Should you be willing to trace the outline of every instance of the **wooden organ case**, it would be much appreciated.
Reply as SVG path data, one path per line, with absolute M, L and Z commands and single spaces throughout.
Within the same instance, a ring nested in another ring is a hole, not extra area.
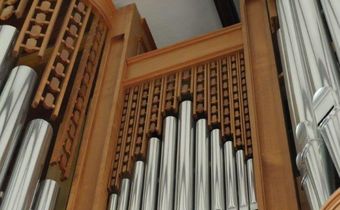
M 246 159 L 253 158 L 258 209 L 264 210 L 283 209 L 301 209 L 301 203 L 290 154 L 280 90 L 278 73 L 271 32 L 275 25 L 275 6 L 273 1 L 257 0 L 241 0 L 241 23 L 161 49 L 157 49 L 145 20 L 141 18 L 135 6 L 132 5 L 116 10 L 110 0 L 20 0 L 16 1 L 0 0 L 0 24 L 11 24 L 19 29 L 18 37 L 13 49 L 13 54 L 18 56 L 18 64 L 27 65 L 35 69 L 40 79 L 33 97 L 28 118 L 32 119 L 36 117 L 47 119 L 52 125 L 54 130 L 53 141 L 43 177 L 55 180 L 61 185 L 55 209 L 79 210 L 92 209 L 107 209 L 110 193 L 120 193 L 123 178 L 132 178 L 136 161 L 145 161 L 147 157 L 149 138 L 156 137 L 162 139 L 163 120 L 165 116 L 178 116 L 180 103 L 189 99 L 192 103 L 193 121 L 206 117 L 209 131 L 220 128 L 222 142 L 231 141 L 235 150 L 243 150 Z M 337 194 L 326 209 L 337 209 Z

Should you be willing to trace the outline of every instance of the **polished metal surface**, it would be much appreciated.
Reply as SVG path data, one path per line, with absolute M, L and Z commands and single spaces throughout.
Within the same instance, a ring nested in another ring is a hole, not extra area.
M 312 95 L 305 72 L 306 67 L 303 59 L 301 55 L 301 50 L 298 39 L 297 32 L 294 26 L 295 21 L 293 17 L 291 4 L 290 1 L 284 0 L 277 0 L 277 6 L 280 24 L 281 28 L 278 32 L 278 38 L 281 57 L 283 65 L 283 71 L 285 80 L 285 84 L 292 125 L 294 130 L 295 144 L 297 152 L 300 153 L 303 149 L 309 139 L 313 139 L 318 138 L 317 130 L 317 126 L 314 113 L 312 106 Z M 308 133 L 303 129 L 297 129 L 300 127 L 306 127 L 309 132 Z
M 122 181 L 121 185 L 121 189 L 118 200 L 117 209 L 118 210 L 127 210 L 128 208 L 129 197 L 130 187 L 130 180 L 125 178 Z M 114 206 L 114 203 L 111 203 L 109 207 Z
M 238 202 L 237 185 L 235 160 L 235 156 L 233 143 L 232 141 L 228 141 L 224 143 L 224 155 L 225 183 L 226 203 L 226 209 L 229 210 L 237 210 L 238 208 Z
M 194 145 L 193 138 L 194 134 L 193 130 L 192 107 L 192 101 L 183 101 L 180 105 L 179 115 L 178 134 L 176 172 L 175 197 L 175 210 L 192 210 L 194 201 L 193 202 L 194 196 L 193 186 L 194 178 Z
M 305 164 L 306 168 L 308 174 L 313 187 L 315 188 L 315 192 L 321 207 L 327 201 L 334 189 L 331 182 L 332 178 L 332 171 L 330 165 L 330 161 L 326 157 L 328 156 L 324 142 L 319 140 L 310 140 L 306 146 L 301 156 L 301 157 Z
M 318 35 L 318 31 L 309 38 L 306 37 L 307 30 L 322 30 L 322 23 L 317 19 L 320 14 L 316 14 L 311 20 L 317 21 L 307 26 L 301 24 L 306 16 L 311 14 L 318 13 L 315 10 L 302 12 L 300 4 L 308 4 L 304 0 L 295 1 L 277 0 L 278 13 L 281 29 L 278 33 L 278 38 L 282 62 L 283 63 L 287 94 L 291 116 L 295 137 L 296 148 L 298 153 L 296 161 L 300 172 L 304 177 L 308 177 L 311 184 L 303 186 L 311 189 L 305 189 L 306 192 L 313 192 L 316 196 L 320 207 L 329 195 L 332 186 L 330 181 L 331 173 L 327 165 L 329 162 L 328 156 L 325 151 L 317 125 L 320 120 L 336 103 L 336 95 L 333 89 L 326 85 L 332 85 L 337 86 L 336 82 L 337 78 L 333 78 L 334 74 L 333 69 L 333 59 L 325 58 L 329 54 L 324 35 Z M 310 5 L 306 5 L 305 10 L 310 10 L 316 3 L 312 0 Z M 312 42 L 316 42 L 319 38 L 319 43 L 314 46 L 310 46 Z M 312 55 L 318 46 L 320 51 Z M 323 68 L 319 73 L 313 73 L 318 69 Z M 299 14 L 297 14 L 295 7 L 297 5 Z M 313 56 L 317 61 L 311 61 Z M 298 18 L 300 25 L 296 24 Z
M 339 139 L 340 135 L 340 109 L 339 107 L 335 107 L 323 121 L 321 125 L 320 124 L 320 129 L 324 140 L 329 152 L 332 159 L 335 167 L 339 176 L 340 176 L 340 143 Z
M 37 75 L 34 70 L 26 66 L 19 66 L 12 70 L 3 90 L 0 97 L 0 189 L 1 189 L 7 172 L 9 167 L 10 160 L 12 160 L 13 152 L 17 144 L 20 133 L 24 125 L 26 116 L 30 103 L 31 98 L 37 79 Z
M 248 190 L 247 187 L 247 174 L 246 172 L 244 152 L 243 150 L 238 150 L 236 153 L 236 166 L 237 170 L 238 196 L 239 206 L 239 210 L 249 210 Z
M 225 209 L 225 205 L 224 180 L 224 176 L 223 155 L 223 151 L 221 143 L 221 138 L 220 129 L 215 129 L 211 131 L 210 139 L 211 145 L 211 179 L 211 210 L 223 210 Z
M 143 193 L 142 206 L 142 210 L 155 210 L 157 206 L 157 185 L 158 179 L 160 151 L 161 141 L 157 138 L 154 137 L 149 139 L 149 148 L 148 152 L 146 165 L 145 169 Z
M 139 210 L 141 206 L 142 194 L 143 187 L 144 167 L 144 162 L 142 161 L 137 161 L 135 164 L 135 168 L 131 186 L 130 193 L 129 205 L 128 209 L 131 210 Z
M 0 91 L 1 91 L 8 76 L 11 68 L 14 63 L 15 58 L 12 54 L 12 51 L 17 38 L 18 32 L 18 31 L 15 27 L 8 25 L 0 25 Z
M 320 122 L 327 114 L 335 104 L 339 104 L 340 91 L 339 78 L 339 71 L 337 68 L 335 57 L 330 46 L 330 42 L 321 14 L 318 0 L 291 0 L 293 9 L 295 9 L 294 15 L 297 29 L 300 35 L 300 41 L 303 50 L 301 52 L 307 64 L 306 72 L 313 95 L 313 104 L 317 122 Z M 334 96 L 331 94 L 324 95 L 323 92 L 326 92 L 322 89 L 327 89 L 326 93 L 332 92 Z M 328 101 L 334 101 L 333 104 Z
M 118 202 L 118 195 L 116 194 L 111 194 L 109 198 L 109 201 L 107 210 L 117 210 Z
M 314 192 L 314 187 L 312 186 L 312 182 L 310 180 L 309 176 L 307 175 L 304 177 L 303 177 L 301 185 L 302 185 L 304 190 L 309 204 L 310 210 L 320 210 L 321 208 L 320 204 L 315 191 Z
M 258 208 L 257 200 L 256 197 L 255 184 L 255 180 L 253 168 L 253 158 L 252 160 L 251 158 L 247 160 L 247 180 L 248 186 L 249 202 L 250 210 L 257 210 Z
M 35 196 L 34 207 L 31 209 L 34 210 L 54 210 L 57 198 L 59 191 L 59 186 L 57 182 L 53 180 L 49 179 L 45 180 L 40 183 L 39 190 L 38 194 Z
M 210 177 L 209 172 L 210 174 L 209 167 L 209 141 L 207 123 L 207 119 L 201 119 L 196 122 L 195 150 L 195 196 L 194 209 L 199 210 L 206 210 L 210 208 Z
M 16 161 L 14 167 L 11 177 L 5 192 L 4 198 L 1 204 L 0 210 L 19 210 L 28 209 L 31 207 L 34 195 L 37 189 L 38 183 L 43 169 L 53 133 L 52 126 L 44 120 L 40 119 L 37 119 L 30 122 L 27 129 Z
M 177 120 L 174 116 L 169 116 L 164 119 L 163 139 L 162 146 L 160 169 L 159 182 L 158 197 L 158 201 L 157 210 L 173 210 L 174 197 L 175 175 L 176 152 L 177 132 Z
M 321 2 L 326 19 L 333 41 L 334 45 L 337 55 L 339 62 L 340 60 L 340 35 L 339 37 L 340 31 L 340 1 L 336 0 L 321 0 Z

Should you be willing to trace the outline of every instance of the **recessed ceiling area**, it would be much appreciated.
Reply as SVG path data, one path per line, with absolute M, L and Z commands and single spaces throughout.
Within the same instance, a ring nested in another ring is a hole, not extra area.
M 155 40 L 157 47 L 160 48 L 166 46 L 198 36 L 222 28 L 222 24 L 213 0 L 114 0 L 114 4 L 119 8 L 132 3 L 135 3 L 142 17 L 145 17 Z

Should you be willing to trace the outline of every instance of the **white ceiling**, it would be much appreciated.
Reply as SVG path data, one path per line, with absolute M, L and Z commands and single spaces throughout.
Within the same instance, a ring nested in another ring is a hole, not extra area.
M 113 0 L 117 8 L 133 3 L 136 3 L 138 9 L 141 15 L 146 18 L 158 48 L 173 44 L 182 41 L 189 39 L 193 37 L 217 30 L 217 29 L 222 27 L 215 5 L 213 0 Z

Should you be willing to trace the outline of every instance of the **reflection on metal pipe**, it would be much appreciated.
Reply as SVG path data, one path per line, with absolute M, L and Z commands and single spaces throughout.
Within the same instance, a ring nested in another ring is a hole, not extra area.
M 108 208 L 106 209 L 111 210 L 117 210 L 118 202 L 118 195 L 116 194 L 111 194 L 109 198 L 109 201 Z
M 195 203 L 194 209 L 199 210 L 205 210 L 210 208 L 210 192 L 209 159 L 209 142 L 207 124 L 207 119 L 199 119 L 196 124 L 196 136 L 195 143 L 196 141 L 195 147 L 196 145 L 195 158 Z
M 236 171 L 235 164 L 235 154 L 233 150 L 233 142 L 231 141 L 227 141 L 224 145 L 224 155 L 225 175 L 225 180 L 226 200 L 226 209 L 229 210 L 238 210 L 237 187 Z
M 175 199 L 175 210 L 193 210 L 193 180 L 194 160 L 193 154 L 194 150 L 193 139 L 193 134 L 192 111 L 192 101 L 183 101 L 180 105 L 179 117 L 178 136 L 177 152 L 176 173 Z
M 18 30 L 14 27 L 9 25 L 0 25 L 0 90 L 1 90 L 9 73 L 13 63 L 15 59 L 14 58 L 12 54 L 12 51 L 18 34 Z
M 339 62 L 340 60 L 340 36 L 339 38 L 340 30 L 340 2 L 337 0 L 321 0 L 321 2 L 323 9 L 328 25 L 328 27 L 330 31 L 338 58 Z
M 301 185 L 302 185 L 305 191 L 308 202 L 311 210 L 319 210 L 321 208 L 317 197 L 316 192 L 315 192 L 309 177 L 307 174 L 305 177 L 303 177 Z
M 169 116 L 164 119 L 164 127 L 163 138 L 162 151 L 160 169 L 158 196 L 158 205 L 157 210 L 173 210 L 174 194 L 175 174 L 176 152 L 176 142 L 177 120 L 174 116 Z
M 315 113 L 316 119 L 318 123 L 323 119 L 335 104 L 339 104 L 340 89 L 339 80 L 339 73 L 337 69 L 335 58 L 330 46 L 330 41 L 328 38 L 322 18 L 319 6 L 319 2 L 316 0 L 297 0 L 292 2 L 291 6 L 295 9 L 294 16 L 295 22 L 297 22 L 296 26 L 300 35 L 300 41 L 303 50 L 301 52 L 307 64 L 306 72 L 313 95 L 313 106 Z
M 0 208 L 2 210 L 27 209 L 31 207 L 34 195 L 38 186 L 38 182 L 42 172 L 53 133 L 53 129 L 49 123 L 41 119 L 37 119 L 30 122 L 26 131 L 13 171 Z
M 292 123 L 295 133 L 295 142 L 298 154 L 296 161 L 300 172 L 304 176 L 308 176 L 311 185 L 304 185 L 304 187 L 313 187 L 310 189 L 305 189 L 306 192 L 315 192 L 319 206 L 325 202 L 325 198 L 329 196 L 331 191 L 330 176 L 331 174 L 326 163 L 328 163 L 328 155 L 324 152 L 323 145 L 317 126 L 319 119 L 324 117 L 324 116 L 336 102 L 334 98 L 334 91 L 327 87 L 322 87 L 328 84 L 337 87 L 337 81 L 332 71 L 334 63 L 332 58 L 324 58 L 329 55 L 328 48 L 320 50 L 326 44 L 324 35 L 320 35 L 317 30 L 309 39 L 306 27 L 310 30 L 322 29 L 322 23 L 317 19 L 320 14 L 315 14 L 316 17 L 309 18 L 317 22 L 307 26 L 300 24 L 304 22 L 302 15 L 314 13 L 319 13 L 315 9 L 311 9 L 315 4 L 314 0 L 309 6 L 304 0 L 294 1 L 277 0 L 277 6 L 281 29 L 278 33 L 278 38 L 284 70 L 287 93 L 290 108 Z M 306 5 L 303 10 L 311 10 L 302 14 L 301 9 L 301 3 Z M 299 16 L 300 25 L 297 31 L 296 16 Z M 298 5 L 299 10 L 298 15 L 294 9 L 294 4 Z M 321 62 L 316 64 L 315 61 L 309 61 L 313 58 Z M 315 50 L 318 50 L 317 47 L 321 47 L 315 55 L 312 55 Z M 319 42 L 316 46 L 312 46 L 317 39 Z M 323 68 L 319 73 L 318 69 Z M 303 62 L 307 59 L 308 62 Z
M 127 209 L 132 210 L 139 210 L 141 205 L 142 193 L 143 186 L 144 166 L 144 162 L 142 161 L 137 161 L 135 165 L 135 169 L 131 187 L 130 191 L 129 208 Z
M 237 178 L 238 186 L 238 193 L 239 209 L 242 210 L 249 210 L 248 192 L 247 187 L 247 176 L 245 166 L 244 151 L 242 150 L 238 150 L 236 153 L 236 160 L 237 174 L 238 180 Z
M 124 180 L 123 178 L 121 185 L 121 189 L 120 194 L 118 200 L 117 210 L 127 210 L 128 208 L 129 193 L 130 189 L 130 180 L 125 178 Z
M 59 186 L 57 182 L 53 180 L 49 179 L 42 181 L 39 188 L 39 192 L 36 197 L 35 199 L 36 199 L 34 206 L 32 209 L 33 210 L 54 210 L 59 190 Z
M 258 210 L 258 206 L 256 196 L 255 185 L 255 181 L 253 167 L 253 159 L 248 159 L 247 162 L 247 172 L 248 186 L 249 200 L 250 210 Z
M 221 145 L 221 138 L 220 131 L 219 129 L 215 129 L 211 131 L 211 140 L 210 138 L 211 146 L 211 186 L 212 184 L 211 191 L 211 210 L 224 210 L 225 208 L 224 182 L 223 163 L 223 151 Z
M 335 107 L 323 121 L 321 125 L 320 124 L 320 129 L 324 140 L 329 152 L 332 159 L 335 167 L 337 171 L 338 175 L 340 175 L 340 143 L 339 139 L 340 137 L 340 109 L 339 107 Z
M 26 115 L 29 107 L 31 96 L 33 92 L 36 80 L 37 80 L 37 75 L 34 70 L 26 66 L 19 66 L 12 70 L 0 97 L 0 190 L 2 186 L 9 166 L 9 163 L 11 159 L 21 131 L 25 122 Z
M 158 176 L 159 164 L 160 144 L 160 140 L 154 137 L 149 139 L 149 150 L 148 152 L 146 165 L 144 181 L 143 195 L 142 206 L 142 210 L 154 210 L 156 209 L 157 201 L 157 188 Z

